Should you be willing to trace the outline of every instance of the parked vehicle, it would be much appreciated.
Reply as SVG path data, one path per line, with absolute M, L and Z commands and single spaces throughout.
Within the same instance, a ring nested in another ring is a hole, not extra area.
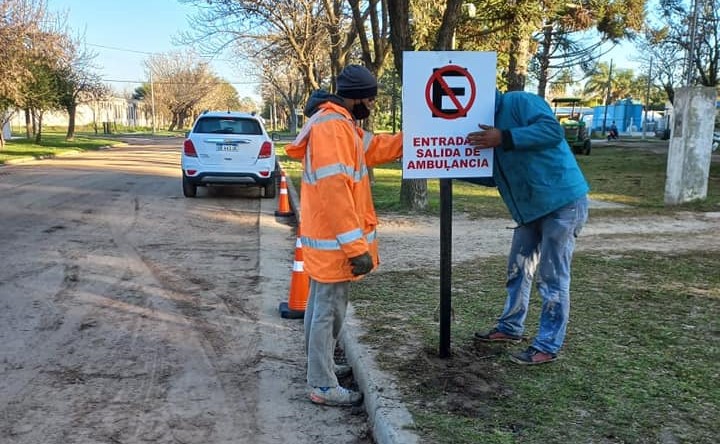
M 225 185 L 253 186 L 262 188 L 262 196 L 266 198 L 275 198 L 280 169 L 277 165 L 273 141 L 267 133 L 258 115 L 236 112 L 208 111 L 200 115 L 194 123 L 184 142 L 181 160 L 183 193 L 185 197 L 196 197 L 198 186 Z
M 568 98 L 556 98 L 552 100 L 554 107 L 555 116 L 563 127 L 566 140 L 575 154 L 582 154 L 589 155 L 591 151 L 591 140 L 584 121 L 580 118 L 582 110 L 582 99 L 578 98 L 566 97 Z M 567 118 L 560 118 L 558 111 L 558 106 L 570 106 L 571 110 Z

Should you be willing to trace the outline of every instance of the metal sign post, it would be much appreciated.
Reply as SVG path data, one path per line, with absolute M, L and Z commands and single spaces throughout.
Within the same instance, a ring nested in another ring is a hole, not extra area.
M 439 356 L 442 358 L 450 357 L 451 353 L 450 342 L 451 344 L 451 323 L 452 301 L 451 291 L 452 283 L 452 179 L 440 179 L 440 299 L 439 320 L 440 324 L 439 343 Z
M 446 358 L 451 356 L 452 280 L 452 178 L 492 177 L 493 164 L 492 149 L 480 149 L 467 144 L 467 134 L 476 130 L 481 123 L 490 124 L 494 123 L 494 109 L 496 65 L 496 53 L 453 51 L 413 51 L 403 53 L 403 174 L 404 179 L 440 178 L 440 294 L 439 315 L 440 331 L 439 357 Z

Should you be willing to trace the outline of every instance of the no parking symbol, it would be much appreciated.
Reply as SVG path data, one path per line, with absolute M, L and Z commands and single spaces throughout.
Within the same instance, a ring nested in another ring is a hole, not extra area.
M 448 65 L 441 68 L 434 69 L 432 75 L 427 82 L 425 90 L 425 99 L 433 117 L 451 120 L 467 116 L 476 98 L 476 86 L 472 75 L 464 68 L 457 65 Z M 460 84 L 453 86 L 448 84 L 447 78 L 453 78 L 464 79 L 466 86 Z M 452 106 L 445 107 L 443 103 L 445 96 L 451 102 Z
M 492 175 L 492 149 L 477 149 L 468 143 L 467 134 L 477 130 L 479 124 L 494 124 L 495 103 L 496 53 L 465 51 L 408 51 L 403 54 L 403 177 L 408 179 L 423 178 L 444 178 L 487 177 Z

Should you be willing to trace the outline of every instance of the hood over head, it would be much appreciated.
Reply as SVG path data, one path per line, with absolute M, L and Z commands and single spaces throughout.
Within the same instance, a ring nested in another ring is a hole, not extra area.
M 324 90 L 315 90 L 311 95 L 306 104 L 304 108 L 303 113 L 306 117 L 310 117 L 317 112 L 321 104 L 329 101 L 344 107 L 344 102 L 343 98 L 339 97 Z

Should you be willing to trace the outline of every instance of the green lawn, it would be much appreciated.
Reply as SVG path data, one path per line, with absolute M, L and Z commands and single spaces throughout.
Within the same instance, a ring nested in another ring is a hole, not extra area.
M 473 332 L 490 326 L 501 310 L 504 299 L 505 256 L 467 261 L 453 268 L 453 290 L 452 359 L 438 359 L 438 327 L 436 317 L 439 275 L 438 269 L 419 269 L 407 272 L 384 271 L 372 274 L 351 289 L 351 299 L 367 333 L 362 340 L 375 348 L 379 366 L 396 377 L 404 400 L 413 414 L 422 443 L 458 444 L 471 443 L 509 444 L 574 443 L 716 443 L 720 415 L 720 251 L 663 254 L 629 250 L 609 253 L 577 253 L 573 265 L 571 320 L 561 358 L 554 364 L 532 368 L 516 366 L 506 359 L 507 347 L 481 345 L 472 340 Z M 591 217 L 621 217 L 628 214 L 670 214 L 676 211 L 720 211 L 720 164 L 712 164 L 707 200 L 668 209 L 663 203 L 666 157 L 638 148 L 661 146 L 656 141 L 638 142 L 636 147 L 596 146 L 591 155 L 577 158 L 592 188 L 591 199 L 628 204 L 628 209 L 591 211 Z M 40 146 L 24 140 L 12 140 L 0 154 L 0 162 L 13 156 L 45 157 L 69 150 L 89 150 L 115 143 L 112 139 L 99 139 L 83 135 L 68 143 L 60 133 L 48 133 Z M 495 190 L 454 181 L 453 207 L 474 217 L 507 217 L 507 212 Z M 373 193 L 378 213 L 397 212 L 402 165 L 395 163 L 376 168 Z M 281 145 L 278 150 L 280 162 L 294 184 L 299 185 L 300 164 L 287 158 Z M 536 330 L 540 301 L 533 292 L 527 326 L 528 333 Z M 438 214 L 438 180 L 429 180 L 429 214 Z
M 437 269 L 375 273 L 351 288 L 352 302 L 368 333 L 362 340 L 378 352 L 379 365 L 396 376 L 424 442 L 455 444 L 468 443 L 716 443 L 720 412 L 720 272 L 720 252 L 665 255 L 642 252 L 628 252 L 612 255 L 576 254 L 573 270 L 571 319 L 567 339 L 559 360 L 551 365 L 527 368 L 509 363 L 504 346 L 486 346 L 472 341 L 473 332 L 489 327 L 503 309 L 505 257 L 470 261 L 453 268 L 453 358 L 438 359 L 438 327 L 433 315 L 437 304 L 437 290 L 439 277 Z M 540 301 L 533 293 L 527 325 L 528 333 L 536 330 Z
M 419 269 L 407 272 L 383 271 L 372 274 L 351 289 L 351 300 L 367 332 L 362 340 L 376 350 L 379 366 L 396 377 L 406 404 L 412 412 L 423 443 L 461 444 L 466 443 L 691 443 L 716 444 L 720 412 L 720 251 L 667 254 L 631 251 L 576 254 L 573 269 L 571 319 L 567 339 L 558 363 L 526 369 L 507 361 L 507 347 L 482 345 L 472 340 L 473 332 L 490 327 L 504 305 L 505 256 L 468 261 L 453 268 L 453 290 L 452 359 L 438 359 L 438 325 L 436 319 L 439 276 L 438 269 Z M 663 146 L 655 140 L 633 144 L 596 146 L 591 155 L 577 158 L 592 188 L 590 198 L 629 205 L 625 210 L 591 210 L 591 218 L 615 218 L 630 215 L 668 215 L 678 211 L 720 212 L 720 163 L 711 166 L 707 200 L 674 207 L 663 206 L 666 157 L 641 148 Z M 454 181 L 453 207 L 476 217 L 509 217 L 495 190 Z M 401 165 L 391 164 L 376 169 L 373 193 L 379 214 L 398 211 Z M 534 289 L 527 324 L 528 334 L 536 331 L 540 300 Z M 301 166 L 281 154 L 281 164 L 295 185 L 300 183 Z M 431 214 L 437 214 L 439 203 L 437 179 L 428 181 Z
M 663 205 L 666 170 L 666 156 L 635 148 L 624 148 L 609 144 L 596 146 L 590 156 L 577 156 L 578 161 L 591 187 L 590 198 L 605 201 L 631 205 L 627 210 L 603 210 L 604 215 L 668 213 L 674 211 L 720 211 L 720 163 L 714 162 L 711 167 L 707 200 L 668 208 Z M 507 211 L 495 189 L 478 186 L 455 180 L 453 184 L 453 208 L 457 211 L 463 211 L 474 217 L 507 216 Z M 402 170 L 401 163 L 390 163 L 374 169 L 375 184 L 373 188 L 374 203 L 378 212 L 402 211 L 399 205 L 399 192 Z M 296 185 L 300 183 L 301 165 L 284 155 L 284 145 L 278 145 L 278 156 L 283 168 Z M 429 214 L 439 214 L 439 180 L 428 180 Z M 664 143 L 654 140 L 646 142 L 638 140 L 636 146 L 662 147 Z
M 0 152 L 0 164 L 6 163 L 9 160 L 24 158 L 42 158 L 60 155 L 71 152 L 90 150 L 96 150 L 105 146 L 119 144 L 117 140 L 93 137 L 86 135 L 77 135 L 73 141 L 66 141 L 64 133 L 52 132 L 43 134 L 41 143 L 37 145 L 33 139 L 14 139 L 6 141 L 6 145 Z

